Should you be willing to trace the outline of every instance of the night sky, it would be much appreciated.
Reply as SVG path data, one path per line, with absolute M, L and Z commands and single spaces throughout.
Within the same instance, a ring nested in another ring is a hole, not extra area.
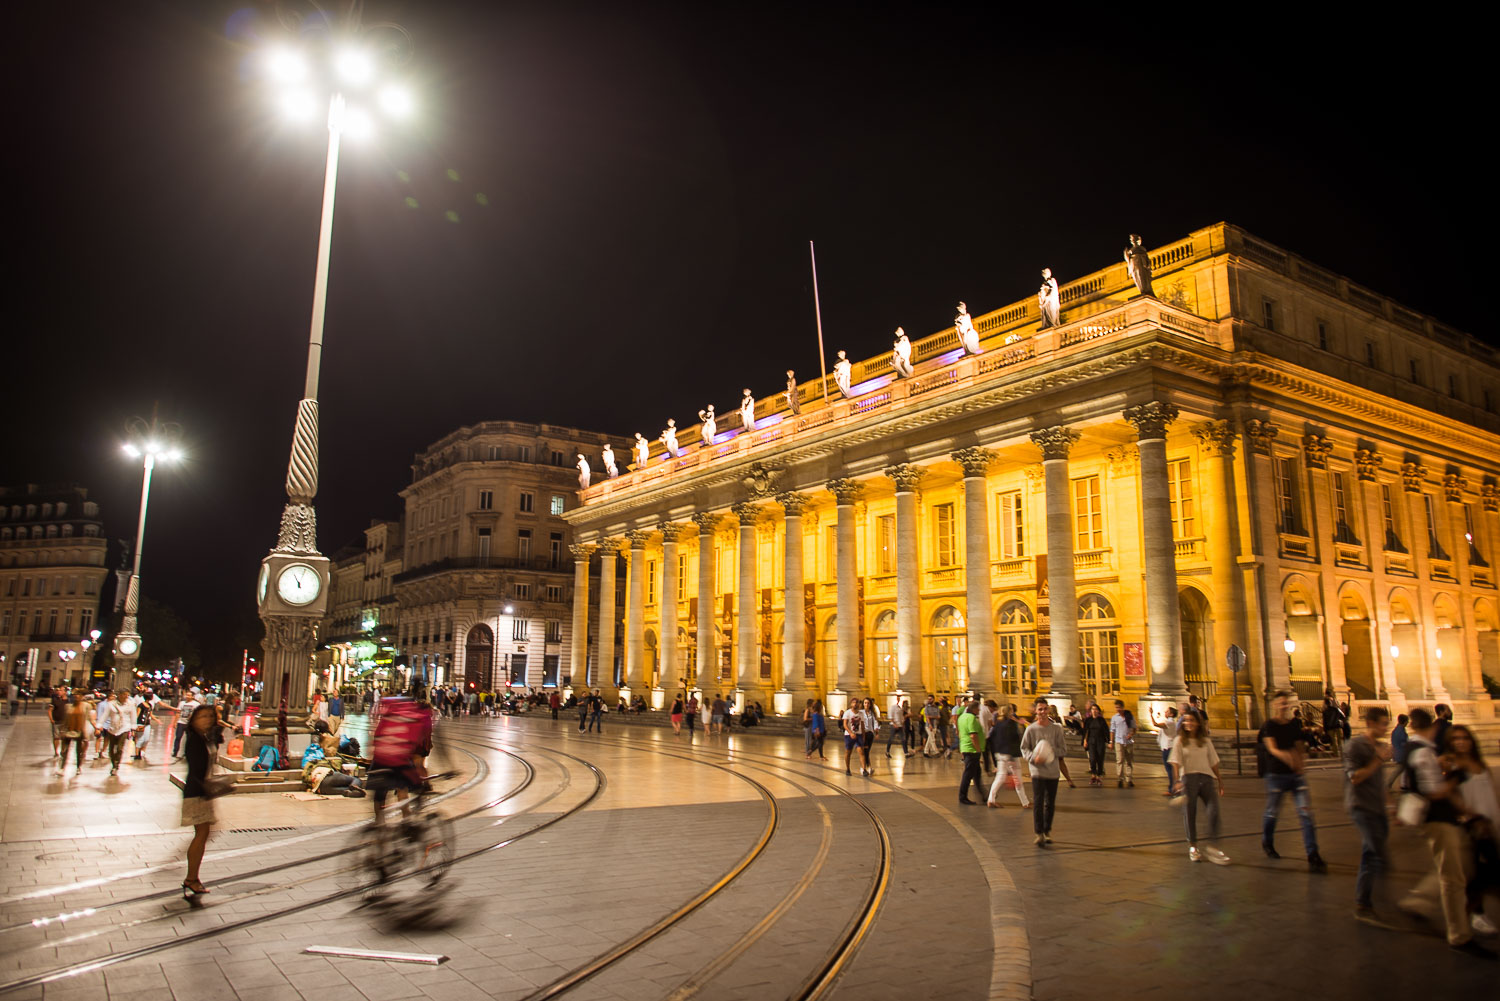
M 1487 337 L 1479 273 L 1496 215 L 1479 96 L 1491 90 L 1485 38 L 1407 17 L 1391 23 L 1242 4 L 1117 5 L 1104 15 L 1071 5 L 795 4 L 372 3 L 364 20 L 396 20 L 411 31 L 418 117 L 343 150 L 322 377 L 321 549 L 332 554 L 375 517 L 395 517 L 413 453 L 456 427 L 491 418 L 541 421 L 653 438 L 670 415 L 685 423 L 708 401 L 730 411 L 746 384 L 763 396 L 818 368 L 806 241 L 817 239 L 827 349 L 860 358 L 888 349 L 896 324 L 922 337 L 948 324 L 958 298 L 977 314 L 1032 294 L 1044 264 L 1064 282 L 1117 260 L 1131 230 L 1157 246 L 1224 219 L 1458 327 Z M 295 127 L 277 118 L 270 89 L 253 71 L 256 50 L 278 34 L 271 5 L 141 2 L 25 5 L 13 12 L 9 99 L 9 272 L 3 482 L 82 482 L 103 505 L 111 538 L 133 535 L 140 469 L 118 453 L 124 422 L 153 408 L 184 426 L 191 461 L 156 477 L 143 568 L 144 591 L 187 617 L 208 660 L 229 660 L 258 628 L 252 595 L 257 563 L 274 541 L 294 412 L 303 382 L 325 142 L 321 120 Z

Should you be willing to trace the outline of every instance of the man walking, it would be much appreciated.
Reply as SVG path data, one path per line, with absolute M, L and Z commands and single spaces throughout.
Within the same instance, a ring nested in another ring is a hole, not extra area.
M 1293 795 L 1309 869 L 1316 873 L 1327 872 L 1327 867 L 1318 850 L 1315 825 L 1310 803 L 1310 792 L 1305 777 L 1305 746 L 1300 719 L 1294 713 L 1291 693 L 1283 690 L 1274 694 L 1271 718 L 1261 728 L 1256 739 L 1261 750 L 1266 792 L 1266 804 L 1263 818 L 1262 849 L 1272 860 L 1280 857 L 1274 846 L 1274 838 L 1281 800 L 1289 793 Z
M 134 730 L 134 716 L 128 703 L 128 692 L 120 690 L 106 703 L 103 715 L 109 757 L 111 764 L 110 776 L 117 775 L 125 743 Z
M 339 733 L 344 715 L 344 704 L 339 689 L 334 689 L 330 693 L 327 703 L 328 723 L 331 734 L 335 735 Z
M 964 768 L 960 782 L 958 796 L 959 803 L 963 805 L 976 805 L 968 796 L 970 784 L 981 784 L 981 756 L 985 748 L 986 736 L 983 724 L 979 714 L 980 702 L 977 696 L 973 696 L 967 706 L 963 707 L 957 720 L 960 748 L 964 763 Z
M 903 736 L 903 751 L 908 751 L 908 740 L 905 735 L 906 711 L 902 701 L 898 697 L 893 704 L 889 717 L 889 729 L 885 756 L 890 758 L 891 744 L 899 731 Z
M 186 734 L 188 723 L 193 711 L 199 705 L 197 689 L 193 689 L 182 697 L 177 708 L 172 754 L 173 760 L 178 760 L 181 756 L 181 746 Z
M 63 689 L 59 687 L 54 689 L 49 703 L 48 712 L 51 729 L 53 752 L 55 758 L 60 752 L 64 718 L 67 707 L 68 701 Z
M 691 740 L 695 733 L 695 728 L 700 708 L 699 700 L 696 694 L 689 694 L 684 710 L 685 719 Z
M 1134 718 L 1125 708 L 1123 701 L 1114 700 L 1115 713 L 1110 722 L 1111 742 L 1115 749 L 1117 772 L 1117 787 L 1133 786 L 1133 744 L 1136 728 Z
M 1389 745 L 1382 743 L 1389 726 L 1389 710 L 1372 705 L 1363 712 L 1365 731 L 1348 741 L 1343 748 L 1343 762 L 1346 781 L 1344 788 L 1344 804 L 1362 840 L 1360 862 L 1355 885 L 1356 901 L 1355 918 L 1377 924 L 1373 903 L 1373 888 L 1376 875 L 1384 870 L 1389 829 L 1386 808 L 1386 786 L 1382 773 L 1384 763 L 1392 759 Z
M 1157 737 L 1167 780 L 1167 790 L 1161 795 L 1170 797 L 1175 786 L 1174 767 L 1170 761 L 1173 744 L 1178 732 L 1178 709 L 1174 706 L 1168 706 L 1163 718 L 1157 718 L 1153 709 L 1152 720 L 1157 729 Z
M 1050 706 L 1045 700 L 1039 700 L 1034 704 L 1035 721 L 1028 726 L 1022 736 L 1020 749 L 1030 768 L 1035 803 L 1033 812 L 1035 843 L 1038 847 L 1046 847 L 1051 841 L 1050 833 L 1054 816 L 1059 777 L 1066 779 L 1072 789 L 1074 785 L 1065 762 L 1065 729 L 1049 718 Z
M 590 708 L 590 713 L 588 727 L 588 732 L 593 732 L 596 726 L 602 735 L 602 716 L 605 711 L 605 704 L 600 690 L 595 690 L 589 698 Z

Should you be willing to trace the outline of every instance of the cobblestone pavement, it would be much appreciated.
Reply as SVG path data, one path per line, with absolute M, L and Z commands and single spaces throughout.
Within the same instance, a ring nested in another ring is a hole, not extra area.
M 4 835 L 0 904 L 0 984 L 140 949 L 141 956 L 10 991 L 8 997 L 72 1001 L 388 1001 L 524 999 L 675 913 L 742 865 L 744 872 L 668 929 L 565 993 L 583 999 L 795 997 L 850 934 L 861 938 L 833 984 L 833 997 L 1074 998 L 1097 991 L 1113 998 L 1176 996 L 1197 986 L 1219 997 L 1283 996 L 1338 985 L 1337 996 L 1450 988 L 1455 997 L 1492 989 L 1498 966 L 1449 952 L 1435 929 L 1388 910 L 1392 928 L 1372 928 L 1349 917 L 1358 840 L 1339 807 L 1336 770 L 1311 777 L 1328 875 L 1307 873 L 1289 803 L 1275 862 L 1259 854 L 1260 784 L 1230 777 L 1222 844 L 1235 861 L 1226 868 L 1187 861 L 1179 811 L 1165 805 L 1160 766 L 1140 765 L 1136 789 L 1062 789 L 1051 850 L 1031 844 L 1031 817 L 1010 794 L 999 811 L 956 803 L 957 761 L 888 758 L 876 747 L 874 777 L 844 776 L 842 747 L 830 747 L 828 763 L 804 761 L 800 741 L 749 734 L 690 739 L 659 729 L 612 727 L 606 735 L 580 734 L 571 720 L 511 719 L 442 722 L 433 767 L 459 769 L 443 809 L 457 820 L 460 852 L 501 844 L 453 867 L 441 913 L 424 928 L 390 929 L 361 902 L 351 856 L 317 857 L 351 844 L 368 800 L 300 802 L 269 794 L 228 797 L 205 864 L 206 906 L 192 909 L 176 895 L 186 834 L 176 823 L 181 798 L 162 763 L 125 767 L 117 780 L 88 762 L 79 776 L 56 777 L 43 720 L 0 721 L 0 830 Z M 306 955 L 309 944 L 445 954 L 439 967 Z M 1394 835 L 1392 893 L 1407 889 L 1423 873 L 1427 856 L 1410 831 Z M 882 895 L 872 922 L 861 925 L 862 904 L 876 886 Z M 881 867 L 882 833 L 889 839 L 889 869 Z

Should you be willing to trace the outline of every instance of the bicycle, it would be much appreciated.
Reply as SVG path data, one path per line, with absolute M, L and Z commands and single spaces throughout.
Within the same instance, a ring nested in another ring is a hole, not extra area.
M 366 899 L 399 905 L 402 897 L 424 900 L 441 883 L 456 853 L 456 837 L 452 821 L 427 805 L 432 783 L 455 777 L 456 771 L 429 775 L 427 784 L 399 807 L 404 815 L 397 820 L 371 824 L 361 832 L 360 856 L 363 870 L 371 874 L 372 880 L 365 888 Z M 377 783 L 396 776 L 394 769 L 376 769 L 369 773 L 370 782 Z

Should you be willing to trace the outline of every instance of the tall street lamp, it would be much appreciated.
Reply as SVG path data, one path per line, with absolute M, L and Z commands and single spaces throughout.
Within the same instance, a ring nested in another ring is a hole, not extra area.
M 261 563 L 257 584 L 258 609 L 265 628 L 261 711 L 286 699 L 289 710 L 305 710 L 308 674 L 316 644 L 316 626 L 326 610 L 331 561 L 317 550 L 314 498 L 318 488 L 318 394 L 339 153 L 342 138 L 361 139 L 372 130 L 374 119 L 367 108 L 370 103 L 397 117 L 410 113 L 412 103 L 406 91 L 393 81 L 380 79 L 380 61 L 394 53 L 404 57 L 409 37 L 401 27 L 386 22 L 366 29 L 359 23 L 360 5 L 352 4 L 345 24 L 333 27 L 321 19 L 308 25 L 306 51 L 282 46 L 265 54 L 266 76 L 277 85 L 282 109 L 296 118 L 316 108 L 320 89 L 328 99 L 325 176 L 315 273 L 304 394 L 298 405 L 285 488 L 287 497 L 275 546 Z M 376 44 L 379 34 L 396 44 Z
M 180 447 L 181 429 L 177 424 L 159 421 L 155 412 L 149 422 L 137 417 L 127 423 L 127 440 L 120 446 L 128 457 L 141 459 L 143 466 L 142 486 L 132 573 L 128 585 L 122 625 L 114 640 L 115 661 L 109 679 L 109 689 L 114 690 L 117 673 L 121 670 L 132 673 L 141 651 L 142 639 L 138 632 L 138 618 L 142 553 L 152 475 L 158 457 L 167 462 L 177 462 L 184 456 Z

